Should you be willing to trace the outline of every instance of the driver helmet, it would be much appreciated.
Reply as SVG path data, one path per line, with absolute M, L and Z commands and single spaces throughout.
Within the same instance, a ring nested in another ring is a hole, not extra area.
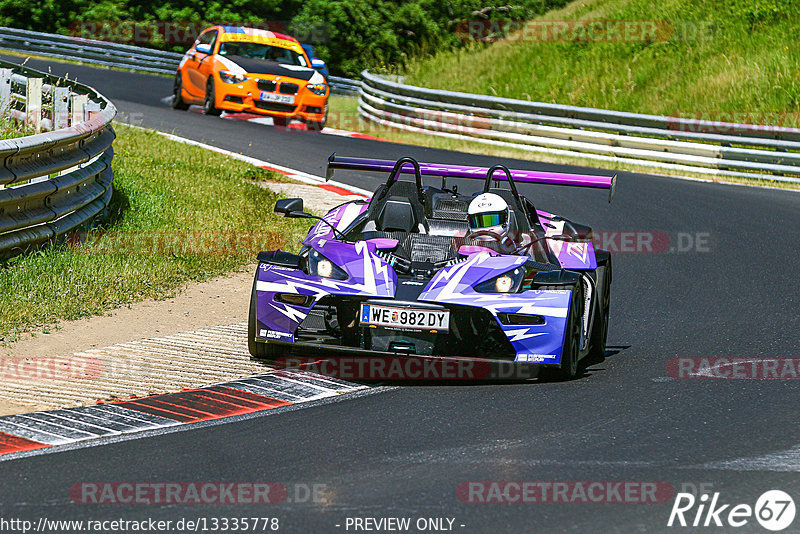
M 506 201 L 499 195 L 492 193 L 482 193 L 473 199 L 468 208 L 468 220 L 470 229 L 473 233 L 479 231 L 484 230 L 491 231 L 501 236 L 505 235 L 508 229 L 509 207 Z

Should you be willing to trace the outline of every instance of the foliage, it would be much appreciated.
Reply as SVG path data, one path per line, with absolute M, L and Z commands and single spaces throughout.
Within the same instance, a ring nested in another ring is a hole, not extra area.
M 527 19 L 553 8 L 565 5 L 568 0 L 521 0 L 514 5 L 478 0 L 410 0 L 225 0 L 169 0 L 156 4 L 139 0 L 45 0 L 38 2 L 23 0 L 0 0 L 0 25 L 45 32 L 80 35 L 79 25 L 109 21 L 166 22 L 212 24 L 218 23 L 262 25 L 266 22 L 278 22 L 277 28 L 286 28 L 300 39 L 316 46 L 317 55 L 328 62 L 333 74 L 357 75 L 362 68 L 403 65 L 408 57 L 428 54 L 442 48 L 447 49 L 464 45 L 455 33 L 459 24 L 470 19 Z M 181 52 L 188 47 L 185 43 L 176 44 L 164 41 L 163 31 L 142 45 Z M 95 32 L 108 40 L 111 35 Z

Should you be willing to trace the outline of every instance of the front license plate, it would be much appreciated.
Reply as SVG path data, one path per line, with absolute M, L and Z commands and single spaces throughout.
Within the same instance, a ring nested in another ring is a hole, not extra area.
M 401 308 L 368 304 L 361 304 L 360 322 L 362 326 L 380 326 L 407 329 L 445 331 L 449 330 L 449 310 L 432 310 Z
M 281 103 L 288 104 L 295 104 L 295 97 L 291 95 L 275 94 L 277 93 L 260 92 L 260 100 L 265 101 Z

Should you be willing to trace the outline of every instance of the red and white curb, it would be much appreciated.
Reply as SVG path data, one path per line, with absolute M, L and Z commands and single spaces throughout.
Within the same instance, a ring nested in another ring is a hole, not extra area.
M 369 388 L 365 386 L 311 373 L 278 370 L 273 372 L 229 381 L 201 388 L 183 390 L 179 392 L 145 397 L 121 402 L 0 417 L 0 456 L 70 444 L 99 438 L 110 437 L 255 413 L 336 396 Z
M 370 387 L 310 373 L 280 370 L 199 388 L 185 389 L 179 392 L 136 398 L 128 401 L 38 412 L 0 417 L 0 456 L 37 450 L 100 438 L 117 436 L 255 413 L 317 400 L 366 389 Z M 166 138 L 222 154 L 259 167 L 277 172 L 297 181 L 318 186 L 330 192 L 344 196 L 357 195 L 369 198 L 372 192 L 342 182 L 328 181 L 318 176 L 171 134 L 155 131 Z

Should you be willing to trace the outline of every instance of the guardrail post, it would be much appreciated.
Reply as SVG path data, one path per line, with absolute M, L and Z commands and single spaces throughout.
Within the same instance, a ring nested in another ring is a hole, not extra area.
M 4 113 L 9 105 L 11 100 L 11 78 L 13 74 L 13 69 L 4 68 L 0 70 L 0 114 Z
M 56 130 L 68 127 L 69 123 L 69 103 L 70 89 L 67 87 L 54 87 L 53 91 L 52 126 L 54 130 Z
M 84 121 L 84 113 L 85 107 L 88 101 L 88 95 L 73 95 L 71 98 L 70 108 L 71 112 L 70 126 L 74 126 Z
M 27 125 L 33 125 L 35 132 L 39 133 L 41 130 L 42 108 L 42 86 L 43 82 L 42 78 L 28 78 L 26 87 L 25 120 Z

